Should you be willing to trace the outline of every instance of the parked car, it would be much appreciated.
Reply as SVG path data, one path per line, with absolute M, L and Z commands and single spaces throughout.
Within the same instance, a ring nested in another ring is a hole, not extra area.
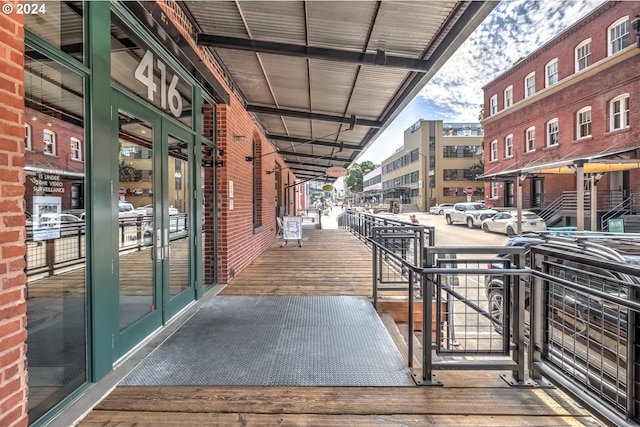
M 448 209 L 449 209 L 453 208 L 454 204 L 452 203 L 442 203 L 444 204 L 439 204 L 435 205 L 430 208 L 430 214 L 439 215 L 444 215 L 444 212 Z
M 525 263 L 528 267 L 530 263 L 529 254 L 531 246 L 542 245 L 552 248 L 560 249 L 597 258 L 636 265 L 640 265 L 640 242 L 630 239 L 608 239 L 601 237 L 597 237 L 586 239 L 573 239 L 542 234 L 531 234 L 510 238 L 505 247 L 522 246 L 526 248 Z M 489 302 L 489 308 L 495 329 L 501 331 L 503 312 L 503 295 L 504 277 L 499 275 L 485 275 L 484 282 L 486 295 Z M 509 259 L 508 255 L 498 255 L 488 264 L 488 268 L 504 268 L 505 262 Z M 568 280 L 579 283 L 584 280 L 590 286 L 596 283 L 580 277 L 580 271 L 574 271 Z M 566 265 L 566 261 L 557 265 L 550 273 L 562 277 L 568 277 L 566 271 L 562 271 L 561 265 Z M 598 272 L 603 277 L 612 277 L 610 272 L 603 270 Z M 525 279 L 526 292 L 528 295 L 528 279 Z M 528 297 L 526 303 L 528 307 Z
M 55 227 L 63 227 L 68 225 L 79 224 L 85 222 L 80 218 L 71 214 L 63 214 L 45 213 L 40 215 L 39 222 L 37 225 L 38 228 Z
M 70 209 L 62 212 L 64 214 L 69 214 L 74 215 L 82 220 L 85 220 L 86 218 L 86 213 L 84 209 Z
M 152 204 L 148 204 L 137 209 L 144 210 L 146 215 L 153 215 L 153 211 L 154 205 Z M 176 215 L 179 213 L 178 209 L 177 209 L 170 205 L 169 210 L 169 215 Z
M 485 219 L 482 223 L 482 230 L 486 232 L 494 232 L 503 233 L 510 237 L 515 235 L 518 228 L 517 225 L 517 212 L 516 210 L 500 212 L 489 218 Z M 530 232 L 542 232 L 547 230 L 545 221 L 535 213 L 530 211 L 521 211 L 521 230 L 523 233 Z
M 545 309 L 549 320 L 544 325 L 550 355 L 570 373 L 597 392 L 606 394 L 613 401 L 620 399 L 619 391 L 626 381 L 621 371 L 625 364 L 628 341 L 628 311 L 597 293 L 623 299 L 629 298 L 629 286 L 640 286 L 640 277 L 615 273 L 598 266 L 597 260 L 640 265 L 640 242 L 632 239 L 608 239 L 604 237 L 574 239 L 544 235 L 531 235 L 511 238 L 506 246 L 523 246 L 527 249 L 525 261 L 529 264 L 531 246 L 540 246 L 590 257 L 595 262 L 581 263 L 559 257 L 548 257 L 546 274 L 593 290 L 594 294 L 550 281 L 545 294 Z M 484 280 L 490 315 L 494 328 L 500 333 L 504 333 L 503 323 L 505 310 L 504 303 L 504 275 L 486 275 Z M 503 268 L 508 256 L 502 254 L 490 262 L 488 268 Z M 525 287 L 525 311 L 530 309 L 530 284 L 528 279 L 523 279 Z M 525 322 L 525 339 L 529 339 L 529 325 Z
M 128 202 L 119 202 L 119 218 L 134 218 L 141 217 L 146 215 L 146 209 L 136 208 L 130 203 Z
M 444 213 L 447 224 L 451 225 L 458 222 L 461 223 L 466 223 L 469 228 L 481 227 L 482 221 L 495 215 L 497 211 L 486 207 L 483 203 L 475 202 L 466 202 L 462 203 L 455 203 L 452 209 L 447 209 Z

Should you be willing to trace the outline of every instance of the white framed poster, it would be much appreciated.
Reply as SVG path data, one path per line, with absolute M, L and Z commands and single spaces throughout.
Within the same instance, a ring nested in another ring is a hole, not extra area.
M 54 239 L 60 238 L 60 223 L 59 216 L 61 213 L 61 198 L 48 196 L 33 196 L 33 240 L 36 241 Z
M 284 240 L 299 240 L 302 238 L 301 234 L 302 228 L 301 217 L 297 216 L 285 216 L 283 219 L 284 224 L 283 235 Z

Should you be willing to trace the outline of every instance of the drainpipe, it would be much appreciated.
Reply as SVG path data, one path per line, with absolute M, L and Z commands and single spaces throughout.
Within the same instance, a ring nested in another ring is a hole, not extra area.
M 591 190 L 591 200 L 590 198 L 591 204 L 591 231 L 598 231 L 597 216 L 598 209 L 597 204 L 598 203 L 597 198 L 597 185 L 599 181 L 604 175 L 601 173 L 590 173 L 591 186 L 590 184 Z
M 585 160 L 579 160 L 575 162 L 576 170 L 576 189 L 577 201 L 576 199 L 577 207 L 576 217 L 577 221 L 577 232 L 584 232 L 584 166 Z
M 527 174 L 518 173 L 516 180 L 517 181 L 516 194 L 516 198 L 517 216 L 516 220 L 517 224 L 517 235 L 522 235 L 522 216 L 523 194 L 523 182 L 527 179 Z

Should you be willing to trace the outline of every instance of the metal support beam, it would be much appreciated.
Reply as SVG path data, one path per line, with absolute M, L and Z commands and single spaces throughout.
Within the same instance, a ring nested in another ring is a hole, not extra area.
M 339 158 L 335 156 L 316 155 L 309 153 L 298 152 L 288 151 L 283 151 L 281 150 L 277 153 L 282 156 L 291 156 L 308 158 L 315 159 L 321 159 L 334 161 L 341 162 L 350 162 L 352 159 L 344 158 Z
M 291 117 L 313 120 L 326 121 L 330 122 L 348 124 L 352 127 L 354 125 L 376 128 L 382 127 L 383 123 L 379 121 L 375 120 L 359 119 L 354 116 L 348 117 L 337 115 L 323 114 L 297 110 L 277 108 L 252 104 L 248 104 L 245 111 L 262 114 L 267 114 Z
M 200 45 L 218 48 L 299 57 L 320 59 L 366 65 L 403 69 L 409 71 L 428 72 L 432 66 L 431 62 L 423 59 L 388 55 L 383 51 L 379 50 L 375 53 L 370 53 L 300 45 L 230 37 L 199 33 L 196 37 L 196 43 Z
M 330 147 L 341 148 L 345 150 L 361 151 L 364 149 L 358 145 L 347 144 L 340 142 L 335 142 L 323 140 L 317 140 L 287 136 L 285 135 L 267 134 L 265 138 L 272 140 L 276 140 L 294 143 L 295 144 L 303 144 L 312 143 L 312 145 L 325 146 Z

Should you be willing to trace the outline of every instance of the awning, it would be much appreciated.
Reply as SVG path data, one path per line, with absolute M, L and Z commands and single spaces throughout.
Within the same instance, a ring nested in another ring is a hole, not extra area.
M 28 175 L 41 174 L 56 175 L 65 177 L 76 178 L 83 178 L 85 177 L 84 173 L 78 172 L 69 171 L 58 169 L 51 165 L 41 166 L 30 165 L 26 165 L 24 168 L 25 173 Z
M 639 145 L 618 150 L 612 151 L 586 156 L 527 165 L 519 168 L 513 168 L 507 169 L 494 173 L 486 173 L 480 176 L 479 179 L 492 180 L 497 180 L 510 178 L 514 178 L 519 175 L 530 174 L 574 174 L 576 169 L 576 165 L 582 163 L 584 173 L 601 173 L 640 169 L 640 159 L 621 158 L 620 156 L 626 153 L 630 153 L 640 148 Z

